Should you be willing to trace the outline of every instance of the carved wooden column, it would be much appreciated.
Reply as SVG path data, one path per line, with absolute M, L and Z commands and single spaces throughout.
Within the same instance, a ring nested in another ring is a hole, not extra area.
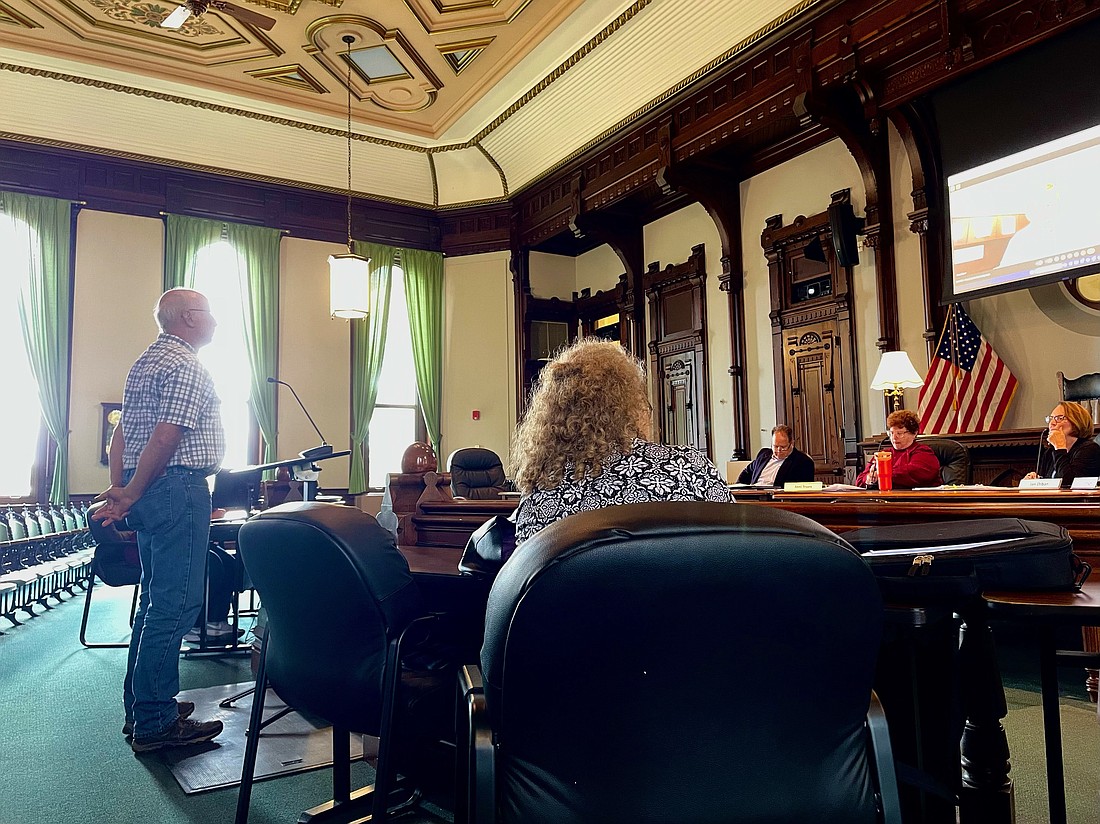
M 732 166 L 715 163 L 674 163 L 671 148 L 671 122 L 665 121 L 659 134 L 662 164 L 657 173 L 657 183 L 665 194 L 680 190 L 697 200 L 705 209 L 717 228 L 721 245 L 721 272 L 718 286 L 728 297 L 731 362 L 727 370 L 732 382 L 731 405 L 733 444 L 730 460 L 748 460 L 751 456 L 749 438 L 747 377 L 745 365 L 746 341 L 740 207 L 740 174 Z
M 918 235 L 922 273 L 925 329 L 924 333 L 929 361 L 932 360 L 946 313 L 940 303 L 947 264 L 944 245 L 945 213 L 942 200 L 943 184 L 942 175 L 934 145 L 934 127 L 930 120 L 931 115 L 923 106 L 907 105 L 891 112 L 890 117 L 901 137 L 912 171 L 912 194 L 913 210 L 906 215 L 910 222 L 909 230 Z
M 575 233 L 593 237 L 610 246 L 623 264 L 632 301 L 629 310 L 629 320 L 632 330 L 633 355 L 643 360 L 646 356 L 645 307 L 642 280 L 644 273 L 644 239 L 642 222 L 635 216 L 627 216 L 607 210 L 602 212 L 573 214 L 569 225 Z

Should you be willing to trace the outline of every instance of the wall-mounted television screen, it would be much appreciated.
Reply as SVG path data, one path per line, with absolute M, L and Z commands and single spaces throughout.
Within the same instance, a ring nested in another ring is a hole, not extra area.
M 947 181 L 952 271 L 950 285 L 956 299 L 966 299 L 1100 272 L 1100 124 L 949 176 Z

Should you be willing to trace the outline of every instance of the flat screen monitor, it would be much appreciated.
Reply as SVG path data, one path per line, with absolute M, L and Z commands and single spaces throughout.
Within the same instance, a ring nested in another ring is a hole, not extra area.
M 1100 124 L 954 174 L 947 179 L 952 274 L 949 284 L 955 300 L 1019 289 L 1100 272 Z

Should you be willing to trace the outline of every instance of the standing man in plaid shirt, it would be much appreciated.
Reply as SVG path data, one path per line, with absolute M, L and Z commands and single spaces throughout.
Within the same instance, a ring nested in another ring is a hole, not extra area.
M 122 417 L 111 442 L 109 457 L 111 486 L 98 497 L 108 502 L 95 516 L 106 524 L 125 518 L 137 534 L 142 569 L 139 605 L 135 618 L 124 685 L 125 734 L 132 735 L 131 747 L 138 753 L 210 741 L 222 731 L 221 721 L 198 722 L 188 718 L 195 704 L 175 701 L 179 688 L 179 652 L 182 638 L 195 622 L 203 601 L 211 508 L 207 477 L 219 468 L 225 449 L 219 401 L 210 375 L 196 357 L 196 351 L 211 341 L 216 325 L 206 296 L 188 289 L 172 289 L 162 295 L 154 312 L 160 335 L 132 366 L 125 384 Z

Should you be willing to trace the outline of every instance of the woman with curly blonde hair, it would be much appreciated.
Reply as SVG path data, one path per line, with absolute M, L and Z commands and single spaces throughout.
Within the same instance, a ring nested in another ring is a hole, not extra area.
M 650 410 L 643 366 L 616 343 L 589 337 L 563 350 L 542 369 L 523 420 L 517 429 L 513 450 L 516 486 L 523 495 L 516 513 L 516 545 L 556 520 L 578 512 L 627 503 L 681 500 L 731 501 L 727 484 L 707 457 L 691 447 L 658 445 L 648 440 L 651 435 Z

